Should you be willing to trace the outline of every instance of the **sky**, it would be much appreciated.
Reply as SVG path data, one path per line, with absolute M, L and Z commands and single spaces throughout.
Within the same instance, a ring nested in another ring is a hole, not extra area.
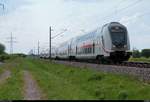
M 150 0 L 0 0 L 0 3 L 5 5 L 5 11 L 2 8 L 0 4 L 0 42 L 6 46 L 6 50 L 9 54 L 10 49 L 10 45 L 8 42 L 11 33 L 12 33 L 16 42 L 14 45 L 14 53 L 28 53 L 32 49 L 37 50 L 38 41 L 40 41 L 40 51 L 44 50 L 48 48 L 49 36 L 49 28 L 51 25 L 53 30 L 52 33 L 52 37 L 62 32 L 66 29 L 68 30 L 63 33 L 63 35 L 56 38 L 52 40 L 52 45 L 55 46 L 60 44 L 72 38 L 86 33 L 90 31 L 98 28 L 107 23 L 116 21 L 121 23 L 125 25 L 128 29 L 131 45 L 131 49 L 135 48 L 140 49 L 150 48 L 150 19 L 149 21 L 150 15 Z

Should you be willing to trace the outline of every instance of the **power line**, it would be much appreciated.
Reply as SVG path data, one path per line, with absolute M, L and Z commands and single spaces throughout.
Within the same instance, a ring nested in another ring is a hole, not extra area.
M 117 17 L 117 13 L 118 14 L 123 11 L 128 9 L 129 8 L 133 7 L 140 3 L 140 2 L 144 0 L 137 0 L 129 4 L 123 8 L 119 9 L 118 9 L 121 4 L 125 1 L 127 0 L 121 0 L 120 2 L 116 4 L 113 8 L 110 8 L 109 10 L 110 12 L 110 9 L 113 10 L 114 8 L 114 11 L 105 16 L 104 16 L 100 18 L 102 22 L 103 21 L 106 22 L 107 21 L 108 23 L 108 18 L 113 18 L 114 16 Z M 84 24 L 83 22 L 82 24 Z M 116 8 L 116 9 L 115 10 L 115 8 Z M 97 22 L 97 21 L 96 20 L 96 22 Z M 81 22 L 80 21 L 80 23 L 81 23 Z
M 38 40 L 38 57 L 40 53 L 40 42 Z
M 139 18 L 147 15 L 150 15 L 150 12 L 145 12 L 147 13 L 144 13 L 140 15 L 136 16 L 137 17 Z M 130 19 L 128 21 L 132 20 L 134 19 Z
M 117 14 L 123 11 L 124 10 L 125 10 L 136 5 L 140 2 L 144 0 L 136 0 L 136 1 L 131 4 L 130 4 L 127 6 L 118 10 L 117 10 L 114 12 L 113 12 L 110 14 L 102 18 L 104 19 L 101 20 L 105 20 L 109 17 L 112 17 L 116 12 L 117 11 Z
M 57 38 L 55 37 L 62 35 L 65 31 L 66 33 L 67 29 L 63 29 L 65 30 L 60 33 L 50 38 L 52 39 Z
M 51 61 L 51 44 L 52 42 L 51 43 L 52 35 L 51 37 L 52 33 L 52 30 L 53 32 L 51 25 L 49 28 L 49 58 Z
M 14 38 L 12 32 L 9 38 L 8 36 L 9 41 L 8 39 L 7 43 L 10 43 L 10 54 L 13 54 L 14 48 L 13 50 L 14 44 L 14 43 L 18 43 L 15 41 L 15 36 Z
M 52 32 L 53 30 L 51 26 L 49 28 L 49 57 L 50 61 L 51 59 L 52 54 L 51 56 L 52 48 L 52 39 L 56 38 L 57 36 L 62 35 L 65 31 L 66 33 L 67 29 L 63 29 L 65 30 L 60 33 L 52 37 Z
M 144 0 L 138 0 L 129 5 L 123 8 L 119 9 L 120 12 L 131 7 L 135 6 L 142 1 Z

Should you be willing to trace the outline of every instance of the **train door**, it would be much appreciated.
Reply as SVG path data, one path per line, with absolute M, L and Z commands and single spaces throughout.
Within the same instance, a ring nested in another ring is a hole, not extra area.
M 93 40 L 93 56 L 95 53 L 95 42 Z

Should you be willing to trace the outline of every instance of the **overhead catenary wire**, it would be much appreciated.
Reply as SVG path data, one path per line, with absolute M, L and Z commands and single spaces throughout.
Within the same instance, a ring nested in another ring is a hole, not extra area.
M 129 8 L 135 6 L 141 2 L 142 1 L 144 0 L 138 0 L 136 1 L 131 4 L 130 4 L 123 8 L 119 9 L 120 12 Z
M 103 20 L 103 24 L 105 21 L 105 23 L 109 22 L 111 20 L 108 21 L 108 17 L 109 19 L 115 17 L 113 16 L 117 17 L 118 14 L 128 9 L 136 6 L 141 2 L 144 0 L 136 0 L 133 2 L 122 8 L 119 7 L 120 5 L 126 1 L 127 0 L 121 0 L 119 3 L 115 4 L 115 7 L 114 5 L 112 9 L 111 7 L 111 10 L 114 9 L 114 11 L 107 15 L 103 17 L 101 17 L 101 23 Z M 118 9 L 119 8 L 121 9 Z M 109 10 L 110 10 L 110 9 L 109 8 Z M 96 22 L 97 22 L 97 21 L 96 20 Z M 81 22 L 80 21 L 80 23 L 81 23 Z M 82 22 L 82 24 L 83 24 L 83 23 Z M 85 24 L 85 23 L 84 22 L 84 24 Z M 99 28 L 99 27 L 98 26 L 98 28 Z
M 50 38 L 53 39 L 61 35 L 65 32 L 67 31 L 67 29 L 63 29 L 65 30 L 60 33 Z
M 140 15 L 136 16 L 136 17 L 140 18 L 147 15 L 150 15 L 150 12 L 145 12 L 147 13 L 144 13 Z M 130 19 L 128 21 L 132 20 L 134 19 Z
M 107 18 L 112 17 L 113 17 L 114 14 L 115 16 L 116 12 L 117 11 L 117 15 L 118 14 L 123 11 L 127 9 L 135 6 L 141 2 L 142 1 L 144 0 L 136 0 L 136 1 L 130 4 L 123 8 L 119 9 L 120 10 L 115 10 L 115 11 L 108 15 L 104 17 L 103 17 L 102 21 L 105 21 Z

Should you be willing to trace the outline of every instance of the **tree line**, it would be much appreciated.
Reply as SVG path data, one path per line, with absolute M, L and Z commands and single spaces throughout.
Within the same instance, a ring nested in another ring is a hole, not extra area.
M 6 53 L 5 50 L 6 49 L 4 45 L 0 43 L 0 62 L 4 62 L 4 61 L 9 59 L 13 59 L 17 57 L 26 57 L 27 55 L 21 53 L 11 54 Z
M 141 57 L 150 58 L 150 49 L 144 49 L 140 51 L 136 49 L 134 49 L 132 54 L 133 58 L 140 58 Z
M 5 51 L 5 46 L 4 45 L 0 43 L 0 55 L 5 54 L 6 54 Z

